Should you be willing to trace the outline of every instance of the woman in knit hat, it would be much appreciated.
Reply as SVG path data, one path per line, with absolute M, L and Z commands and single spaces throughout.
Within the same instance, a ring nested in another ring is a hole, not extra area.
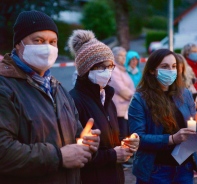
M 119 131 L 116 108 L 112 100 L 114 93 L 114 89 L 108 85 L 112 72 L 115 67 L 113 54 L 109 47 L 97 40 L 92 31 L 79 30 L 75 30 L 69 40 L 69 45 L 70 49 L 75 55 L 75 60 L 78 76 L 75 86 L 70 92 L 75 102 L 79 115 L 80 121 L 84 127 L 89 118 L 94 118 L 94 128 L 99 128 L 101 131 L 100 144 L 97 156 L 84 167 L 81 172 L 82 183 L 89 184 L 94 182 L 98 184 L 102 184 L 106 183 L 111 184 L 124 184 L 124 172 L 121 164 L 129 159 L 138 148 L 139 138 L 137 134 L 135 134 L 134 138 L 129 139 L 129 141 L 125 141 L 125 145 L 120 146 Z
M 128 136 L 129 131 L 128 122 L 128 107 L 132 96 L 134 95 L 135 89 L 134 83 L 128 74 L 124 65 L 126 58 L 126 50 L 122 47 L 115 47 L 112 49 L 113 55 L 114 53 L 116 67 L 113 72 L 112 74 L 112 78 L 110 84 L 114 89 L 115 91 L 113 98 L 117 111 L 119 125 L 120 133 L 120 140 Z

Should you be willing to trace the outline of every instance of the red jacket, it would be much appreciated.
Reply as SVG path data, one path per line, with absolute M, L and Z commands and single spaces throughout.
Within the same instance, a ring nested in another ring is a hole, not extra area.
M 197 62 L 195 62 L 193 61 L 188 58 L 186 58 L 187 62 L 191 67 L 193 69 L 193 73 L 194 71 L 196 78 L 197 76 Z M 195 83 L 194 86 L 197 90 L 197 83 Z
M 187 61 L 189 65 L 190 65 L 194 72 L 197 78 L 197 62 L 195 62 L 191 60 L 188 58 L 186 58 Z

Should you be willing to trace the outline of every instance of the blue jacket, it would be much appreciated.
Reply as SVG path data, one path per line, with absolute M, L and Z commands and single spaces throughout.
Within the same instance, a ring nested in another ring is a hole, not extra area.
M 133 81 L 135 86 L 136 87 L 139 83 L 141 79 L 142 75 L 141 71 L 140 70 L 139 65 L 140 57 L 138 53 L 134 51 L 128 51 L 126 56 L 125 67 L 129 75 Z M 138 71 L 137 73 L 133 74 L 131 71 L 130 66 L 129 68 L 130 61 L 133 57 L 134 59 L 134 57 L 138 59 L 138 63 L 136 67 L 137 67 Z
M 140 93 L 136 92 L 130 104 L 128 113 L 129 119 L 129 124 L 130 134 L 135 132 L 139 134 L 140 138 L 140 143 L 139 148 L 134 158 L 133 165 L 133 174 L 138 178 L 146 182 L 148 182 L 150 178 L 152 172 L 157 151 L 167 149 L 169 140 L 169 134 L 163 134 L 163 125 L 156 126 L 151 117 L 150 111 L 147 106 L 145 100 L 142 98 Z M 183 115 L 186 124 L 190 117 L 194 117 L 196 113 L 194 101 L 192 96 L 188 89 L 184 89 L 182 94 L 183 98 L 183 104 L 178 98 L 173 98 L 175 104 L 180 111 Z M 197 159 L 196 162 L 197 164 Z

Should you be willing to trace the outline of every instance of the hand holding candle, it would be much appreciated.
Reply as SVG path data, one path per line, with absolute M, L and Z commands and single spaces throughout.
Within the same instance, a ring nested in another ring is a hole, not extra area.
M 187 121 L 187 127 L 195 131 L 196 131 L 196 121 L 194 120 L 193 119 L 191 116 L 190 120 Z
M 129 150 L 133 152 L 137 151 L 137 150 L 139 146 L 139 141 L 140 141 L 139 137 L 137 133 L 132 133 L 134 134 L 131 134 L 129 138 L 122 139 L 124 140 L 120 142 L 122 143 L 121 144 L 124 149 L 124 147 L 128 147 L 131 149 Z
M 77 144 L 78 144 L 82 145 L 83 143 L 83 137 L 86 136 L 93 136 L 91 133 L 91 128 L 93 127 L 94 121 L 91 117 L 86 124 L 86 125 L 80 135 L 80 138 L 75 139 L 77 140 Z
M 85 136 L 92 136 L 91 130 L 94 124 L 94 119 L 92 118 L 90 118 L 86 124 L 86 125 L 80 135 L 81 139 L 82 138 Z
M 77 139 L 77 144 L 88 146 L 89 146 L 90 151 L 91 153 L 95 153 L 98 149 L 100 142 L 100 137 L 101 131 L 98 129 L 96 129 L 92 130 L 92 128 L 94 124 L 94 121 L 91 117 L 86 124 L 86 125 L 83 130 L 81 134 L 79 139 Z

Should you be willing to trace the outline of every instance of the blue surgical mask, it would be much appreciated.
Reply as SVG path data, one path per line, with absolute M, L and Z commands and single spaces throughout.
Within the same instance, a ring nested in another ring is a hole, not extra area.
M 189 59 L 195 62 L 197 62 L 197 53 L 195 52 L 191 52 L 188 56 Z
M 158 69 L 156 70 L 158 70 L 157 79 L 159 82 L 165 86 L 170 86 L 175 80 L 177 76 L 177 70 L 160 69 Z

